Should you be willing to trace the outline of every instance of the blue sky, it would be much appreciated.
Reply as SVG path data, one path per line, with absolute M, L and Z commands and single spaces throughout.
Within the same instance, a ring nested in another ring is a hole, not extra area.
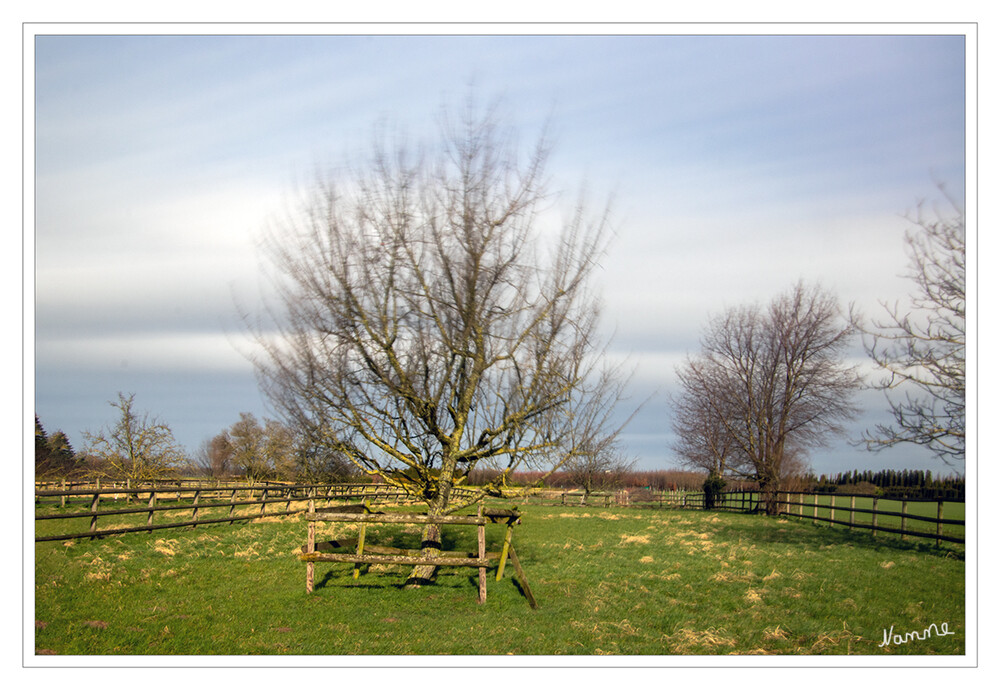
M 317 165 L 334 165 L 370 141 L 373 124 L 389 118 L 418 137 L 430 132 L 441 104 L 464 99 L 470 81 L 484 98 L 499 97 L 527 141 L 549 120 L 556 145 L 551 168 L 554 185 L 572 194 L 584 180 L 596 205 L 613 193 L 617 238 L 601 272 L 607 329 L 615 332 L 614 353 L 635 363 L 634 398 L 657 392 L 628 430 L 625 443 L 647 469 L 670 468 L 668 402 L 676 364 L 697 348 L 700 331 L 712 312 L 745 302 L 766 301 L 801 278 L 821 283 L 869 313 L 906 295 L 903 215 L 943 183 L 961 199 L 966 187 L 966 41 L 962 35 L 885 35 L 881 35 L 723 36 L 127 36 L 37 35 L 34 43 L 34 160 L 34 279 L 34 406 L 47 430 L 63 429 L 80 450 L 84 432 L 109 423 L 117 391 L 133 392 L 138 406 L 167 421 L 189 451 L 248 412 L 269 416 L 247 361 L 238 305 L 253 307 L 264 289 L 256 244 L 266 224 Z M 874 455 L 841 442 L 810 457 L 817 473 L 868 468 L 947 469 L 918 447 Z M 886 419 L 881 395 L 865 394 L 861 428 Z

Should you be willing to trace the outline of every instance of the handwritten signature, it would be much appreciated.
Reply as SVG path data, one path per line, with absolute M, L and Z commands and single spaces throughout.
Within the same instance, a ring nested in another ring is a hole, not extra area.
M 939 626 L 933 623 L 923 630 L 917 630 L 911 631 L 901 634 L 894 632 L 894 626 L 890 626 L 888 630 L 883 629 L 883 641 L 878 647 L 883 647 L 893 644 L 904 644 L 914 640 L 924 640 L 931 636 L 932 630 L 936 636 L 941 636 L 954 635 L 955 632 L 949 630 L 949 624 L 944 622 Z

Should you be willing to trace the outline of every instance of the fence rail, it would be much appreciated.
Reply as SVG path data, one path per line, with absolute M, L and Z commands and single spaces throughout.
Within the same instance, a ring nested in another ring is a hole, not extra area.
M 306 511 L 308 501 L 325 501 L 328 506 L 334 501 L 366 499 L 373 503 L 386 502 L 404 503 L 416 500 L 402 489 L 385 485 L 363 484 L 265 484 L 195 485 L 172 482 L 164 485 L 138 487 L 93 485 L 89 488 L 75 488 L 64 490 L 36 489 L 35 500 L 43 512 L 36 511 L 36 542 L 104 537 L 110 535 L 178 528 L 298 514 Z M 89 529 L 55 534 L 38 534 L 37 526 L 48 521 L 79 521 L 89 519 Z M 136 516 L 146 514 L 145 524 L 127 524 L 98 529 L 98 519 L 103 518 Z M 101 509 L 101 501 L 119 506 L 123 502 L 130 507 Z M 285 510 L 267 512 L 268 505 L 285 503 Z M 166 522 L 154 522 L 154 515 L 172 514 Z M 66 512 L 66 508 L 72 509 L 74 504 L 88 506 L 85 510 Z M 237 511 L 248 506 L 260 508 L 251 512 Z M 178 519 L 177 513 L 185 514 L 188 519 Z
M 939 545 L 942 541 L 964 544 L 964 502 L 941 499 L 920 499 L 888 498 L 859 494 L 841 494 L 781 491 L 777 497 L 779 515 L 812 520 L 817 523 L 846 526 L 850 529 L 870 530 L 873 536 L 880 532 L 900 535 L 904 540 L 908 537 L 932 539 Z M 736 491 L 722 493 L 717 499 L 716 509 L 746 512 L 761 511 L 763 498 L 759 492 Z M 915 523 L 933 525 L 933 531 L 923 531 L 906 527 Z M 945 517 L 946 513 L 953 514 L 961 513 L 961 517 Z M 890 505 L 888 509 L 879 509 L 880 502 L 883 506 Z M 890 518 L 880 523 L 880 518 Z M 704 505 L 703 493 L 700 504 Z
M 908 537 L 932 539 L 939 545 L 943 542 L 964 544 L 964 501 L 938 499 L 881 498 L 869 495 L 781 491 L 778 497 L 779 515 L 801 518 L 810 518 L 817 522 L 857 529 L 870 530 L 873 535 L 881 532 L 899 535 L 904 539 Z M 682 491 L 660 492 L 647 491 L 610 493 L 596 492 L 586 495 L 582 492 L 564 492 L 550 491 L 529 495 L 523 504 L 535 502 L 550 505 L 608 506 L 612 504 L 637 508 L 660 508 L 705 509 L 705 493 Z M 721 493 L 716 497 L 713 509 L 749 513 L 763 511 L 763 498 L 759 491 L 739 490 Z M 930 525 L 932 531 L 917 529 L 918 525 Z M 957 513 L 962 517 L 947 516 Z
M 184 481 L 130 488 L 126 483 L 102 487 L 98 484 L 56 490 L 40 485 L 36 490 L 36 542 L 91 538 L 135 532 L 142 532 L 292 515 L 305 512 L 307 501 L 365 500 L 402 503 L 417 500 L 399 488 L 373 484 L 287 484 L 269 483 L 245 484 L 219 483 L 195 485 Z M 893 499 L 857 494 L 836 494 L 782 491 L 777 497 L 779 514 L 834 525 L 899 535 L 904 539 L 910 537 L 965 544 L 964 502 L 939 499 Z M 601 492 L 531 491 L 517 494 L 524 504 L 607 506 L 615 505 L 639 508 L 705 509 L 705 494 L 692 492 Z M 752 513 L 763 509 L 760 491 L 727 491 L 716 497 L 715 509 Z M 56 534 L 39 533 L 37 526 L 52 521 L 76 521 L 89 520 L 88 529 Z M 145 524 L 124 524 L 98 529 L 98 520 L 146 514 Z M 284 510 L 268 512 L 268 506 L 284 503 Z M 469 489 L 455 488 L 455 494 L 473 494 Z M 167 522 L 153 522 L 156 515 L 167 517 Z M 113 503 L 116 507 L 102 509 L 101 503 Z M 68 513 L 75 504 L 86 508 Z M 932 532 L 918 529 L 926 524 Z

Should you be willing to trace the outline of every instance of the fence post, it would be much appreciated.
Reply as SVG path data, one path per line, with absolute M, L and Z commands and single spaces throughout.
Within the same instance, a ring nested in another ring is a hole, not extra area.
M 148 505 L 149 510 L 147 520 L 147 527 L 152 526 L 153 522 L 154 512 L 153 510 L 155 506 L 156 502 L 156 498 L 155 487 L 150 488 L 150 496 L 149 500 Z
M 231 494 L 229 514 L 230 520 L 229 524 L 232 525 L 234 521 L 232 520 L 235 508 L 236 499 L 237 493 L 237 489 L 233 487 Z
M 878 514 L 877 509 L 878 497 L 873 495 L 872 506 L 872 536 L 875 537 L 877 533 L 878 529 Z
M 199 498 L 201 491 L 196 489 L 194 494 L 192 520 L 197 522 L 198 518 L 198 506 Z M 196 529 L 197 525 L 192 525 L 192 529 Z
M 936 542 L 936 546 L 940 547 L 941 545 L 942 528 L 943 510 L 943 500 L 939 500 L 937 506 L 937 516 L 936 531 L 937 537 Z
M 851 494 L 850 506 L 849 523 L 849 530 L 853 529 L 854 524 L 855 520 L 855 516 L 856 496 Z
M 902 540 L 907 540 L 907 535 L 905 534 L 906 526 L 907 501 L 905 497 L 904 497 L 902 501 L 901 516 L 901 533 L 900 535 Z
M 830 526 L 834 526 L 835 512 L 835 494 L 831 494 L 830 499 Z
M 813 496 L 814 501 L 813 502 L 814 506 L 813 516 L 813 520 L 814 524 L 818 521 L 818 507 L 819 503 L 818 498 L 818 494 L 814 493 Z
M 98 510 L 99 500 L 99 490 L 93 494 L 93 498 L 91 504 L 91 512 L 94 514 L 91 516 L 90 531 L 92 533 L 96 531 L 97 520 L 98 518 L 96 514 Z
M 60 498 L 61 504 L 61 508 L 65 508 L 66 502 L 66 497 L 64 493 Z M 61 490 L 64 492 L 66 491 L 66 481 L 64 477 L 61 482 Z
M 262 491 L 260 516 L 264 516 L 265 515 L 267 496 L 268 498 L 268 489 L 266 483 Z

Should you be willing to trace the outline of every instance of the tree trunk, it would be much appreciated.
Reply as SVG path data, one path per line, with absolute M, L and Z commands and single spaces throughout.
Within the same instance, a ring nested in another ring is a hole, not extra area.
M 779 478 L 769 473 L 762 478 L 760 486 L 761 495 L 764 502 L 765 514 L 769 516 L 776 516 L 779 512 L 779 503 L 778 498 Z
M 444 514 L 449 502 L 454 468 L 446 466 L 451 463 L 445 463 L 440 475 L 438 495 L 429 503 L 428 510 L 428 516 L 440 516 Z M 442 550 L 440 525 L 432 524 L 427 524 L 423 532 L 421 544 L 421 556 L 439 556 Z M 406 587 L 417 588 L 432 581 L 436 571 L 436 566 L 430 565 L 416 565 L 412 570 L 406 582 Z
M 424 529 L 421 544 L 421 556 L 438 556 L 441 552 L 441 526 L 434 524 L 428 524 Z M 415 565 L 405 584 L 406 587 L 414 588 L 431 583 L 436 571 L 436 565 Z

